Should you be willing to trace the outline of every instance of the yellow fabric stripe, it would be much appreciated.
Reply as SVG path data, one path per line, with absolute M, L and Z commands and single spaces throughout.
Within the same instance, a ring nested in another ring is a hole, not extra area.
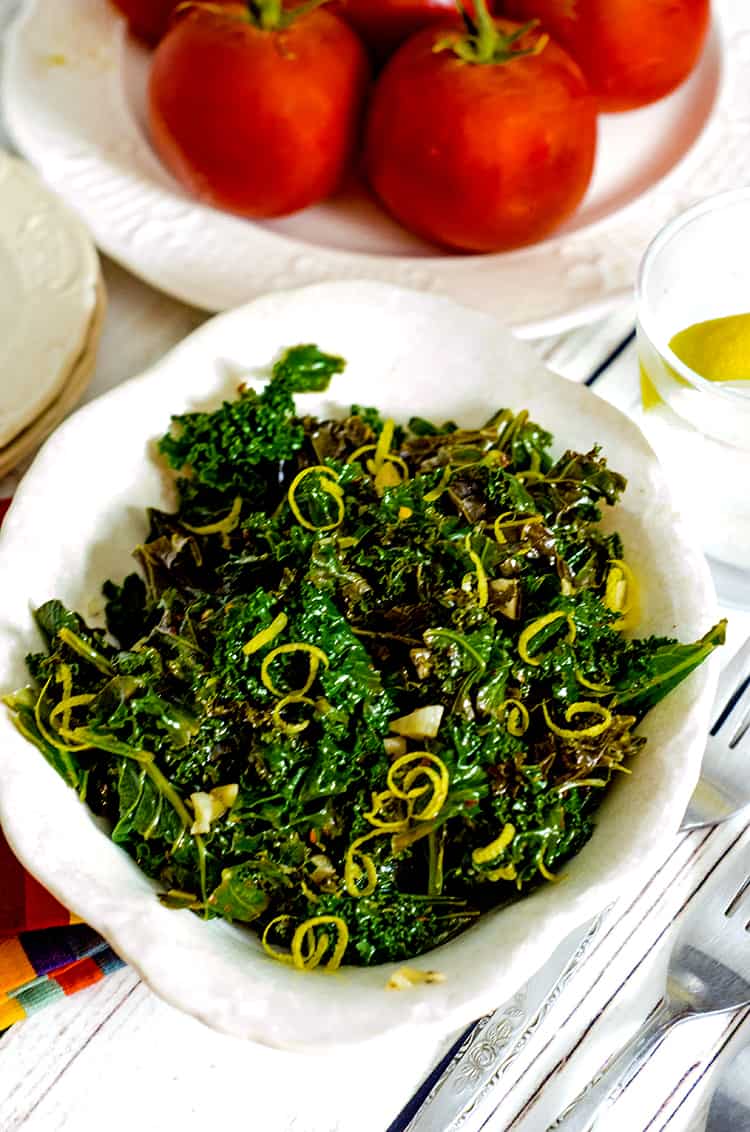
M 0 1031 L 1 1031 L 22 1020 L 26 1017 L 23 1007 L 14 999 L 10 999 L 5 1002 L 0 1004 Z
M 19 940 L 14 938 L 0 940 L 0 992 L 6 992 L 24 984 L 37 977 L 37 973 L 30 962 Z

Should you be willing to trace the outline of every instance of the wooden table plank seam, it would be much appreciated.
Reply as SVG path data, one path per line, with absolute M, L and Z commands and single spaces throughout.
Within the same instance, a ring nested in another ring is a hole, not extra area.
M 693 1066 L 664 1101 L 644 1132 L 663 1132 L 669 1126 L 693 1093 L 702 1083 L 732 1039 L 750 1019 L 750 1009 L 744 1009 L 731 1015 L 730 1019 L 719 1041 L 715 1043 L 709 1057 Z M 657 1126 L 657 1120 L 668 1107 L 673 1098 L 680 1088 L 690 1076 L 694 1077 L 681 1099 L 672 1109 L 664 1122 Z M 743 1132 L 739 1128 L 726 1132 Z
M 44 1091 L 26 1111 L 19 1127 L 33 1116 L 34 1112 L 70 1069 L 74 1063 L 84 1052 L 91 1042 L 95 1040 L 111 1020 L 118 1016 L 130 997 L 138 990 L 141 984 L 137 982 L 127 990 L 123 997 L 118 1000 L 107 1015 L 98 1023 L 93 1031 L 82 1044 L 78 1046 L 72 1055 L 48 1083 Z
M 603 377 L 610 368 L 620 357 L 627 348 L 635 341 L 636 333 L 635 327 L 630 332 L 593 371 L 583 382 L 588 387 L 592 387 L 599 379 Z
M 106 1026 L 121 1026 L 127 1015 L 122 1010 L 135 992 L 147 993 L 133 971 L 126 970 L 83 992 L 68 1004 L 69 1009 L 60 1011 L 60 1023 L 53 1028 L 55 1061 L 34 1060 L 12 1088 L 7 1090 L 3 1099 L 7 1119 L 14 1122 L 0 1125 L 4 1132 L 21 1127 L 67 1073 L 91 1042 L 102 1036 L 106 1037 Z M 45 1029 L 46 1012 L 10 1030 L 0 1052 L 0 1082 L 19 1046 L 25 1047 L 24 1030 Z M 77 1038 L 78 1021 L 83 1016 L 87 1022 L 82 1035 Z M 90 1009 L 96 999 L 102 1004 L 100 1009 Z M 62 1069 L 55 1063 L 64 1058 Z

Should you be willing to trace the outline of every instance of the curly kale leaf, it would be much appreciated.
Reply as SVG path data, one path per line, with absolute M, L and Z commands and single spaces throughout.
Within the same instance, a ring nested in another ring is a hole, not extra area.
M 208 898 L 209 909 L 230 921 L 246 923 L 253 921 L 264 912 L 270 902 L 263 886 L 263 872 L 259 862 L 250 861 L 222 870 L 221 882 Z
M 287 349 L 273 367 L 271 384 L 295 392 L 322 392 L 327 389 L 332 377 L 344 371 L 346 363 L 343 358 L 321 352 L 316 345 L 306 344 Z
M 304 443 L 304 430 L 301 423 L 294 421 L 294 392 L 324 391 L 333 375 L 343 372 L 345 365 L 343 359 L 323 353 L 314 345 L 302 345 L 288 349 L 274 365 L 271 379 L 259 395 L 250 389 L 242 389 L 236 401 L 223 403 L 215 412 L 195 412 L 173 417 L 173 429 L 159 441 L 159 450 L 175 470 L 189 469 L 193 478 L 206 487 L 220 491 L 262 498 L 265 480 L 259 465 L 288 460 Z
M 594 446 L 586 455 L 568 451 L 558 460 L 545 477 L 529 484 L 529 488 L 538 508 L 545 517 L 567 525 L 574 522 L 597 523 L 601 517 L 601 502 L 613 506 L 627 486 L 626 478 L 609 468 L 598 446 Z
M 148 616 L 146 600 L 146 588 L 142 578 L 136 574 L 129 574 L 120 585 L 111 580 L 106 581 L 102 588 L 102 592 L 107 601 L 105 613 L 108 630 L 123 648 L 129 648 L 147 632 Z
M 652 638 L 631 642 L 626 652 L 625 662 L 616 684 L 616 703 L 641 718 L 707 659 L 714 649 L 725 642 L 726 621 L 722 621 L 696 642 L 683 644 L 672 640 Z
M 81 617 L 76 613 L 69 610 L 58 600 L 53 599 L 44 603 L 35 610 L 34 616 L 36 623 L 44 638 L 48 649 L 56 646 L 59 630 L 64 628 L 85 637 L 88 631 L 85 626 Z

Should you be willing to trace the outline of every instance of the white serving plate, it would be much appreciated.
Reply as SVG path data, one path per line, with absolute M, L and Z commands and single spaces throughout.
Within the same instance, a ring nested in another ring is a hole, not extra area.
M 464 304 L 488 311 L 529 337 L 558 332 L 605 312 L 631 289 L 640 255 L 663 222 L 701 196 L 750 181 L 750 89 L 745 70 L 750 59 L 750 7 L 745 0 L 714 0 L 714 24 L 702 61 L 687 83 L 670 97 L 641 111 L 601 117 L 599 157 L 590 191 L 576 214 L 555 237 L 528 249 L 496 255 L 473 256 L 441 254 L 394 223 L 355 182 L 335 199 L 282 220 L 254 224 L 192 201 L 162 166 L 149 145 L 144 114 L 148 53 L 126 36 L 123 21 L 105 0 L 27 0 L 7 40 L 4 92 L 6 121 L 18 147 L 85 220 L 102 250 L 156 287 L 196 306 L 215 311 L 232 307 L 262 293 L 322 280 L 371 278 L 451 296 Z
M 83 224 L 26 164 L 0 149 L 0 463 L 7 472 L 7 446 L 48 409 L 60 395 L 86 350 L 95 355 L 96 337 L 92 326 L 99 301 L 100 278 L 97 253 Z
M 641 434 L 627 418 L 592 393 L 553 374 L 492 318 L 440 298 L 375 283 L 338 283 L 271 295 L 208 322 L 149 371 L 82 408 L 52 435 L 22 482 L 0 533 L 0 693 L 26 683 L 24 654 L 39 645 L 30 610 L 53 595 L 86 612 L 106 577 L 121 578 L 133 568 L 129 552 L 146 534 L 145 506 L 170 507 L 170 483 L 153 456 L 153 441 L 167 429 L 170 416 L 232 396 L 240 375 L 263 373 L 282 347 L 309 340 L 348 359 L 348 366 L 326 393 L 299 397 L 299 411 L 331 415 L 347 411 L 352 402 L 375 404 L 400 421 L 417 414 L 476 426 L 501 405 L 524 407 L 558 435 L 558 451 L 570 445 L 584 452 L 599 441 L 615 466 L 629 477 L 629 489 L 610 521 L 624 536 L 628 558 L 641 581 L 642 632 L 697 638 L 716 620 L 715 598 L 705 561 L 673 511 L 660 468 Z M 446 982 L 401 993 L 384 990 L 396 965 L 344 969 L 334 974 L 295 971 L 264 955 L 253 932 L 161 907 L 146 876 L 101 830 L 77 797 L 0 712 L 0 821 L 20 861 L 55 895 L 105 936 L 163 998 L 224 1032 L 280 1047 L 313 1050 L 359 1041 L 403 1027 L 459 1028 L 507 998 L 540 966 L 558 941 L 646 877 L 666 855 L 698 776 L 714 685 L 713 664 L 702 667 L 646 719 L 647 751 L 607 795 L 594 838 L 565 869 L 565 878 L 484 917 L 462 936 L 416 961 L 446 974 Z

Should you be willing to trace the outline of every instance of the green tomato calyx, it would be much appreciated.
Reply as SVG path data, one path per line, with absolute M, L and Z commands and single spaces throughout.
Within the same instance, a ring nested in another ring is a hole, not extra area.
M 460 59 L 465 62 L 481 64 L 504 64 L 523 57 L 541 54 L 549 41 L 549 36 L 545 33 L 540 34 L 531 45 L 521 47 L 521 43 L 526 35 L 538 26 L 539 20 L 532 20 L 506 34 L 498 27 L 488 11 L 485 0 L 474 0 L 474 15 L 470 14 L 462 0 L 457 0 L 457 5 L 467 30 L 462 33 L 452 33 L 441 38 L 434 46 L 435 53 L 450 50 Z
M 324 4 L 328 0 L 308 0 L 292 8 L 286 9 L 282 0 L 245 0 L 251 22 L 263 30 L 283 30 L 290 26 L 296 19 L 310 12 Z

